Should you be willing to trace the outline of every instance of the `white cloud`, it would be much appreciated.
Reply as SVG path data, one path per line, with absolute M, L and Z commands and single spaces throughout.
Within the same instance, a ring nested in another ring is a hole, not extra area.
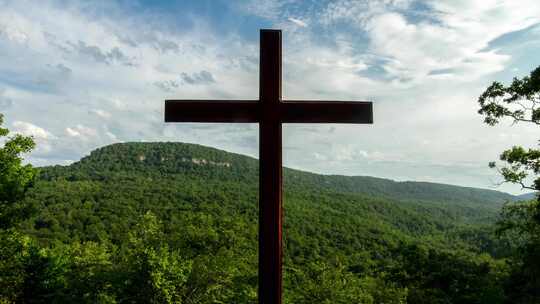
M 460 32 L 450 25 L 440 25 L 428 23 L 414 24 L 408 23 L 402 15 L 395 13 L 387 13 L 375 17 L 368 22 L 367 30 L 370 37 L 370 49 L 380 56 L 391 59 L 384 67 L 390 74 L 403 79 L 410 79 L 422 81 L 434 71 L 447 70 L 454 80 L 466 81 L 476 79 L 480 76 L 502 70 L 509 56 L 498 54 L 492 51 L 482 51 L 491 39 L 479 35 L 473 38 L 467 33 Z
M 319 16 L 320 22 L 326 25 L 341 21 L 351 21 L 361 26 L 365 26 L 368 21 L 375 16 L 385 13 L 395 11 L 404 10 L 408 8 L 412 1 L 408 0 L 383 0 L 379 1 L 361 0 L 340 0 L 336 1 L 331 1 L 324 10 L 320 12 Z
M 368 66 L 361 58 L 342 57 L 342 59 L 334 55 L 326 56 L 319 56 L 322 54 L 318 54 L 314 56 L 310 56 L 306 58 L 306 62 L 311 65 L 315 65 L 328 70 L 335 69 L 342 69 L 347 70 L 350 72 L 355 72 L 364 70 L 368 68 Z
M 302 27 L 306 27 L 309 25 L 306 22 L 296 18 L 290 17 L 287 19 L 296 25 Z
M 410 1 L 383 1 L 379 2 L 359 1 L 340 1 L 330 4 L 322 15 L 322 22 L 328 24 L 341 20 L 347 20 L 357 25 L 359 29 L 367 32 L 369 40 L 369 51 L 387 62 L 383 66 L 387 73 L 409 83 L 418 84 L 432 78 L 443 78 L 455 81 L 466 81 L 475 80 L 482 76 L 503 70 L 509 59 L 508 55 L 491 50 L 486 50 L 490 41 L 504 34 L 523 29 L 540 21 L 540 4 L 536 1 L 457 1 L 429 1 L 423 3 L 432 10 L 421 13 L 421 17 L 406 17 Z M 447 73 L 438 73 L 443 70 Z
M 79 138 L 83 140 L 88 140 L 94 138 L 98 136 L 98 132 L 94 129 L 80 124 L 74 127 L 68 127 L 64 130 L 68 136 L 73 137 Z
M 108 138 L 114 141 L 117 141 L 118 139 L 116 135 L 109 131 L 106 131 L 105 134 Z
M 12 131 L 17 134 L 21 134 L 27 136 L 32 136 L 36 143 L 37 147 L 35 152 L 39 155 L 49 153 L 53 151 L 52 142 L 59 139 L 50 132 L 43 128 L 28 122 L 22 121 L 14 121 Z
M 37 126 L 31 123 L 22 121 L 17 121 L 13 122 L 13 127 L 14 127 L 12 131 L 26 136 L 31 136 L 39 140 L 45 140 L 50 139 L 55 137 L 49 132 L 43 128 Z
M 66 131 L 67 135 L 71 136 L 72 137 L 78 137 L 82 135 L 76 130 L 72 128 L 68 128 L 70 127 L 66 128 Z
M 28 37 L 22 30 L 18 28 L 16 24 L 4 24 L 0 23 L 0 36 L 4 36 L 7 39 L 16 43 L 21 44 L 25 43 L 28 39 Z
M 2 111 L 7 109 L 13 106 L 13 101 L 8 95 L 5 91 L 5 90 L 0 88 L 0 110 Z
M 94 114 L 101 118 L 105 119 L 109 119 L 111 116 L 112 115 L 108 112 L 104 110 L 100 109 L 94 109 L 90 110 L 90 113 Z
M 238 8 L 252 15 L 253 15 L 269 19 L 274 19 L 278 17 L 282 12 L 282 8 L 288 3 L 293 2 L 290 0 L 249 0 L 241 2 L 237 3 Z

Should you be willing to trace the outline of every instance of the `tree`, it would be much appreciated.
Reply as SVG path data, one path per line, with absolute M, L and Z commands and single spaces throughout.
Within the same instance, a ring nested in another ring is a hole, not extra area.
M 540 196 L 536 196 L 536 200 L 524 203 L 508 204 L 503 208 L 497 231 L 499 235 L 505 235 L 510 239 L 514 240 L 514 253 L 510 260 L 512 271 L 506 287 L 506 293 L 512 303 L 539 303 L 540 297 Z M 478 112 L 485 116 L 484 122 L 490 125 L 494 125 L 504 118 L 511 118 L 514 123 L 525 122 L 540 126 L 540 66 L 521 79 L 515 78 L 508 87 L 498 82 L 493 82 L 479 98 L 478 101 L 481 107 Z M 498 169 L 505 182 L 518 184 L 525 189 L 540 191 L 540 149 L 526 148 L 515 146 L 500 154 L 500 160 L 507 164 L 499 169 L 494 161 L 490 163 L 490 167 Z M 533 178 L 532 184 L 527 182 L 527 178 Z
M 505 86 L 499 82 L 493 82 L 481 95 L 478 100 L 481 107 L 478 112 L 486 117 L 484 120 L 488 125 L 496 125 L 501 119 L 506 118 L 513 119 L 514 123 L 523 122 L 531 123 L 540 126 L 540 66 L 521 79 L 515 78 L 509 86 Z M 500 156 L 500 160 L 506 162 L 508 165 L 499 169 L 505 181 L 521 185 L 524 189 L 540 190 L 540 149 L 527 149 L 517 146 L 515 146 L 503 152 Z M 526 179 L 533 174 L 535 179 L 532 184 L 527 184 Z M 496 163 L 492 162 L 489 167 L 496 167 Z
M 192 268 L 192 260 L 183 260 L 179 252 L 171 251 L 165 240 L 162 224 L 153 213 L 147 212 L 142 218 L 140 223 L 135 227 L 134 231 L 129 233 L 129 238 L 123 262 L 125 269 L 123 273 L 127 274 L 123 284 L 125 289 L 120 302 L 143 303 L 183 303 L 182 299 L 188 278 Z
M 32 137 L 25 136 L 18 134 L 9 137 L 9 130 L 2 127 L 4 115 L 0 114 L 0 141 L 3 137 L 7 137 L 2 148 L 0 148 L 0 229 L 4 229 L 12 227 L 13 225 L 29 216 L 31 210 L 30 206 L 21 203 L 22 200 L 28 188 L 32 186 L 36 175 L 36 170 L 29 164 L 23 166 L 21 154 L 28 153 L 35 147 L 35 143 Z
M 45 303 L 58 296 L 57 292 L 63 288 L 63 266 L 62 261 L 54 256 L 50 256 L 29 238 L 15 229 L 18 223 L 28 218 L 33 210 L 32 206 L 23 200 L 27 191 L 33 184 L 37 171 L 29 164 L 24 165 L 22 155 L 31 151 L 36 146 L 32 137 L 16 134 L 9 137 L 9 129 L 1 127 L 4 115 L 0 114 L 0 140 L 3 140 L 3 145 L 0 149 L 0 303 Z
M 505 287 L 507 296 L 511 303 L 516 303 L 531 304 L 540 302 L 540 237 L 539 204 L 538 200 L 529 202 L 512 204 L 504 206 L 501 215 L 501 219 L 498 223 L 497 234 L 511 240 L 512 257 L 508 260 L 511 272 Z

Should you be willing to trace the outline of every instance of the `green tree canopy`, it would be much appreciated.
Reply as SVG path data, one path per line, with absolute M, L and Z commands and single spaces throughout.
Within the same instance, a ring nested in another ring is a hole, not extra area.
M 500 122 L 501 119 L 506 118 L 513 119 L 514 123 L 521 122 L 531 123 L 540 126 L 540 66 L 534 70 L 529 75 L 522 78 L 514 78 L 511 84 L 506 86 L 499 82 L 493 82 L 481 95 L 478 100 L 480 107 L 478 112 L 485 116 L 484 121 L 489 125 L 494 125 Z M 534 190 L 540 190 L 540 150 L 531 148 L 527 149 L 519 146 L 515 146 L 503 152 L 500 156 L 500 160 L 507 163 L 507 165 L 499 169 L 505 181 L 519 184 L 524 188 Z M 527 184 L 526 179 L 531 175 L 534 179 L 533 184 Z M 492 162 L 489 167 L 496 167 L 496 163 Z
M 512 271 L 506 287 L 506 293 L 513 303 L 540 303 L 540 199 L 538 195 L 534 201 L 508 204 L 503 208 L 498 225 L 498 234 L 511 240 L 515 252 L 510 260 Z M 485 124 L 494 125 L 504 118 L 511 118 L 514 123 L 525 122 L 540 126 L 540 66 L 521 79 L 514 78 L 511 84 L 506 86 L 498 82 L 493 82 L 479 98 L 480 109 L 479 113 L 485 116 Z M 524 189 L 540 191 L 540 148 L 526 148 L 519 146 L 515 146 L 502 152 L 499 159 L 507 164 L 499 168 L 494 161 L 490 163 L 490 167 L 498 169 L 505 182 L 519 184 Z M 533 178 L 532 183 L 528 182 L 528 178 Z
M 30 210 L 29 206 L 20 203 L 27 190 L 33 183 L 36 173 L 35 169 L 30 164 L 24 165 L 23 163 L 22 154 L 30 152 L 35 147 L 35 143 L 32 137 L 25 136 L 18 134 L 9 137 L 9 130 L 2 127 L 4 115 L 0 114 L 0 141 L 4 141 L 3 145 L 0 149 L 0 229 L 5 229 L 10 227 L 19 221 L 27 217 Z

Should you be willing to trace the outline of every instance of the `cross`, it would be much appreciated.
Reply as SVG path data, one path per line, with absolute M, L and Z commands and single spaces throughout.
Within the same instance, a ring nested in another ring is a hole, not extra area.
M 260 73 L 259 100 L 165 100 L 165 122 L 255 123 L 259 123 L 259 242 L 258 301 L 262 304 L 282 304 L 282 123 L 373 123 L 372 102 L 332 101 L 282 101 L 282 71 L 281 30 L 272 30 L 262 29 L 260 33 Z

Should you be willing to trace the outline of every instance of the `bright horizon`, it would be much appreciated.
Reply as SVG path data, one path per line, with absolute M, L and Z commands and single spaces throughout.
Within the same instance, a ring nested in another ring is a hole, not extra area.
M 139 141 L 177 141 L 195 143 L 256 157 L 258 153 L 257 124 L 163 124 L 164 99 L 198 98 L 203 99 L 258 99 L 258 38 L 260 28 L 279 28 L 283 30 L 283 98 L 291 99 L 370 100 L 374 102 L 374 124 L 354 126 L 337 125 L 284 126 L 284 166 L 317 173 L 372 176 L 397 180 L 423 181 L 493 189 L 517 194 L 522 193 L 517 186 L 492 187 L 501 177 L 486 165 L 511 145 L 536 146 L 536 127 L 506 121 L 495 127 L 486 126 L 478 113 L 477 97 L 494 80 L 506 82 L 525 75 L 540 64 L 536 53 L 540 46 L 540 4 L 536 1 L 469 1 L 459 4 L 454 1 L 306 1 L 184 1 L 174 3 L 155 1 L 93 3 L 56 1 L 0 1 L 0 113 L 5 114 L 6 124 L 12 131 L 34 136 L 39 147 L 27 159 L 36 166 L 66 164 L 76 161 L 96 148 L 116 142 Z

